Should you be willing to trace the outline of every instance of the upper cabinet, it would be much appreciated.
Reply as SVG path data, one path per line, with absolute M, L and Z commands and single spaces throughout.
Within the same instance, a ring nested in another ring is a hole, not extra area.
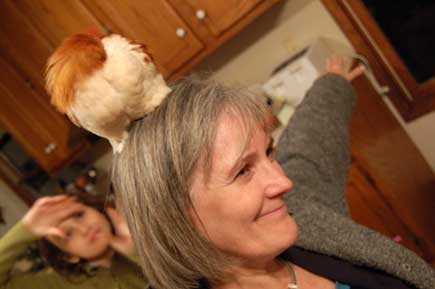
M 34 88 L 30 87 L 15 68 L 0 57 L 0 81 L 0 123 L 2 128 L 11 133 L 14 138 L 32 157 L 36 162 L 50 174 L 54 174 L 59 171 L 62 167 L 88 145 L 86 141 L 78 136 L 80 130 L 74 127 L 61 115 L 56 112 L 47 104 L 47 100 L 42 96 L 38 94 Z
M 145 1 L 127 0 L 100 1 L 96 0 L 67 0 L 63 1 L 41 0 L 0 1 L 0 64 L 2 68 L 0 75 L 0 127 L 4 129 L 51 175 L 56 175 L 65 165 L 74 160 L 90 147 L 85 131 L 73 126 L 67 118 L 59 113 L 51 106 L 49 98 L 44 89 L 44 72 L 47 59 L 58 45 L 69 35 L 94 29 L 106 33 L 119 33 L 135 41 L 146 45 L 159 69 L 166 79 L 174 79 L 186 73 L 202 60 L 279 0 L 233 0 L 223 1 L 201 0 L 149 0 Z
M 56 34 L 60 38 L 65 37 L 70 31 L 59 30 L 63 27 L 62 18 L 51 22 L 43 15 L 55 15 L 60 6 L 55 7 L 46 5 L 42 2 L 32 1 L 1 1 L 0 6 L 0 61 L 2 69 L 0 76 L 0 127 L 8 131 L 37 162 L 50 174 L 56 174 L 61 168 L 90 146 L 84 137 L 84 132 L 74 126 L 63 116 L 57 112 L 50 104 L 49 98 L 44 89 L 44 72 L 46 60 L 54 49 L 54 40 L 42 32 L 52 31 L 51 37 Z M 79 29 L 80 17 L 76 21 L 76 29 Z
M 171 72 L 168 78 L 172 80 L 177 78 L 185 74 L 224 43 L 233 37 L 240 31 L 255 19 L 274 5 L 281 1 L 279 0 L 227 0 L 223 1 L 205 0 L 166 0 L 177 12 L 184 21 L 201 41 L 204 47 L 197 55 L 182 66 Z
M 215 36 L 219 36 L 247 13 L 252 10 L 255 6 L 261 2 L 261 0 L 229 0 L 225 1 L 203 0 L 186 0 L 185 3 L 190 6 L 192 13 L 192 18 L 195 18 L 204 23 L 207 27 Z
M 79 31 L 82 31 L 90 27 L 103 28 L 97 20 L 80 1 L 63 1 L 41 0 L 21 0 L 19 1 L 13 1 L 15 7 L 31 24 L 38 32 L 49 44 L 53 48 L 58 46 L 64 38 Z M 7 2 L 12 2 L 12 1 L 4 1 Z
M 108 31 L 115 33 L 119 33 L 131 39 L 144 44 L 148 47 L 162 74 L 167 76 L 190 59 L 203 48 L 203 44 L 198 40 L 190 29 L 177 14 L 175 10 L 169 4 L 162 0 L 146 1 L 126 0 L 122 1 L 107 1 L 89 0 L 83 2 Z

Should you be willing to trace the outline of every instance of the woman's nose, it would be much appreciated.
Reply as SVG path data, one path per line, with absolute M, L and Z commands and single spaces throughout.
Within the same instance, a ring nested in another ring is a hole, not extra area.
M 293 185 L 292 181 L 287 177 L 279 164 L 275 161 L 270 164 L 267 175 L 265 178 L 266 183 L 265 192 L 266 196 L 270 198 L 276 197 L 290 191 Z

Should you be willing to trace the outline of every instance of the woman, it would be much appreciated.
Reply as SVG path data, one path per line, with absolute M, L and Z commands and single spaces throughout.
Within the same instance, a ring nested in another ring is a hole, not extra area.
M 138 251 L 144 271 L 154 289 L 191 288 L 281 288 L 322 289 L 337 288 L 433 288 L 435 281 L 433 270 L 414 254 L 384 237 L 352 222 L 348 216 L 344 196 L 349 159 L 348 144 L 348 125 L 355 97 L 349 81 L 360 75 L 364 69 L 358 68 L 348 73 L 344 73 L 342 58 L 332 58 L 327 64 L 327 74 L 317 80 L 294 115 L 275 150 L 271 136 L 272 118 L 260 98 L 243 90 L 228 88 L 208 80 L 184 79 L 173 85 L 171 93 L 154 112 L 132 125 L 129 137 L 122 153 L 115 155 L 113 165 L 113 180 L 116 191 L 123 192 L 120 196 Z
M 146 283 L 135 260 L 133 243 L 127 226 L 123 218 L 114 208 L 107 208 L 105 213 L 103 206 L 94 198 L 87 198 L 74 196 L 60 195 L 52 197 L 45 197 L 38 200 L 34 204 L 24 216 L 0 241 L 0 288 L 36 289 L 41 288 L 79 288 L 83 289 L 114 288 L 145 288 Z M 39 248 L 49 267 L 35 273 L 11 274 L 15 261 L 24 253 L 27 247 L 35 241 L 39 241 Z

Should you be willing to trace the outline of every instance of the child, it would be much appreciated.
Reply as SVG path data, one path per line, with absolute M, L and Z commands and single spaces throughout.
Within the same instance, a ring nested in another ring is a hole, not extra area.
M 143 276 L 139 267 L 134 258 L 134 247 L 125 220 L 115 209 L 109 208 L 105 211 L 101 204 L 92 199 L 73 196 L 60 195 L 52 197 L 45 197 L 38 200 L 34 204 L 21 220 L 4 236 L 0 240 L 0 288 L 40 289 L 53 288 L 109 289 L 116 288 L 145 288 L 147 283 Z M 18 274 L 11 277 L 10 272 L 17 258 L 23 254 L 27 247 L 35 241 L 39 241 L 40 252 L 50 266 L 38 272 Z

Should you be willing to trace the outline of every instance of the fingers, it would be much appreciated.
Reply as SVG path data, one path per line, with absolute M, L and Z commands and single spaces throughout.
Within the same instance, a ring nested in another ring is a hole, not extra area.
M 45 237 L 51 238 L 66 239 L 67 237 L 65 233 L 60 229 L 56 227 L 51 227 L 47 232 L 47 236 Z
M 66 195 L 61 195 L 53 197 L 45 197 L 38 200 L 35 203 L 30 209 L 23 217 L 23 223 L 29 227 L 36 225 L 43 225 L 50 224 L 50 220 L 46 217 L 49 215 L 59 207 L 64 207 L 68 204 L 72 204 L 76 199 L 75 197 L 71 197 Z
M 52 202 L 43 204 L 42 206 L 38 208 L 37 216 L 43 218 L 48 216 L 53 219 L 58 219 L 57 216 L 63 216 L 71 211 L 77 209 L 78 205 L 80 205 L 80 203 L 76 202 L 75 198 L 68 198 L 66 199 L 57 201 L 53 204 Z
M 105 209 L 107 210 L 106 211 L 111 220 L 113 224 L 119 223 L 121 220 L 122 222 L 122 218 L 120 214 L 116 209 L 109 207 Z
M 347 74 L 346 78 L 350 81 L 351 81 L 356 78 L 363 74 L 366 69 L 366 67 L 362 65 L 359 65 L 359 66 L 355 68 Z
M 345 62 L 343 57 L 338 55 L 334 55 L 326 59 L 325 65 L 325 69 L 327 73 L 334 73 L 342 75 L 344 75 L 344 66 Z
M 35 203 L 35 205 L 43 206 L 57 203 L 62 202 L 69 199 L 76 199 L 76 197 L 74 196 L 63 195 L 60 195 L 51 197 L 45 197 L 38 199 Z
M 351 81 L 356 78 L 360 76 L 364 72 L 365 68 L 365 66 L 361 65 L 353 69 L 349 72 L 345 72 L 345 59 L 341 56 L 335 55 L 328 58 L 327 59 L 325 65 L 325 69 L 327 73 L 334 73 L 340 75 L 349 81 Z
M 113 236 L 110 241 L 110 246 L 116 251 L 124 255 L 131 255 L 134 251 L 134 245 L 131 238 L 120 237 L 118 236 Z
M 80 203 L 76 202 L 72 202 L 74 203 L 63 204 L 50 212 L 51 216 L 50 216 L 53 220 L 53 224 L 58 224 L 73 215 L 77 213 L 78 213 L 84 209 L 84 205 Z
M 125 222 L 123 218 L 119 212 L 116 209 L 109 207 L 105 209 L 113 225 L 116 232 L 119 233 L 120 229 L 120 226 Z
M 52 209 L 62 205 L 62 204 L 66 204 L 71 203 L 76 201 L 77 197 L 76 196 L 58 195 L 60 196 L 50 197 L 44 197 L 36 201 L 34 205 L 32 206 L 31 210 L 36 211 L 44 211 Z
M 117 235 L 126 237 L 131 238 L 131 235 L 125 218 L 120 212 L 115 209 L 109 207 L 109 208 L 106 209 L 108 215 L 111 220 Z

